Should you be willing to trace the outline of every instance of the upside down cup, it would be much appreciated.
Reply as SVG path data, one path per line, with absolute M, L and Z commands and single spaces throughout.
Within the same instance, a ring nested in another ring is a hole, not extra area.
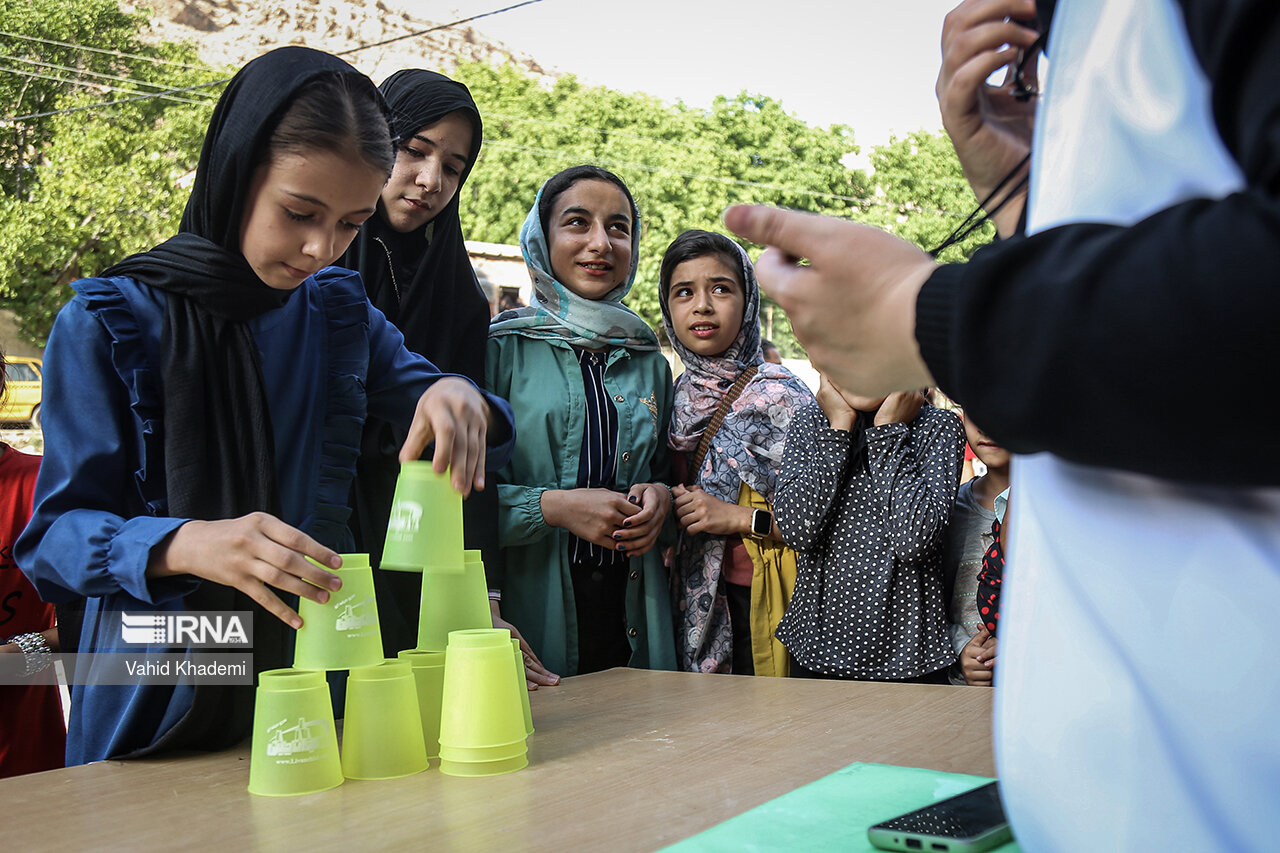
M 410 663 L 414 676 L 424 740 L 428 758 L 437 758 L 439 754 L 439 737 L 445 657 L 445 651 L 425 651 L 414 649 L 399 652 L 399 658 Z
M 295 669 L 322 670 L 344 670 L 377 665 L 384 659 L 372 572 L 367 554 L 342 554 L 343 564 L 336 572 L 342 580 L 342 589 L 331 593 L 328 601 L 323 604 L 304 597 L 299 599 L 299 613 L 304 625 L 297 631 L 293 664 Z
M 287 669 L 277 669 L 260 672 L 255 698 L 249 782 L 248 789 L 251 794 L 270 796 L 290 796 L 317 792 L 336 787 L 344 781 L 328 687 L 323 672 Z
M 417 649 L 437 651 L 446 649 L 450 635 L 453 631 L 492 628 L 492 613 L 489 602 L 487 584 L 480 550 L 467 550 L 457 570 L 427 568 L 423 574 L 419 614 Z
M 462 498 L 449 483 L 449 473 L 435 474 L 429 461 L 416 460 L 402 463 L 394 492 L 380 569 L 420 572 L 428 568 L 458 572 L 462 563 L 463 541 Z
M 525 676 L 524 657 L 518 638 L 513 637 L 511 641 L 513 648 L 516 673 L 516 679 L 517 691 L 520 695 L 526 736 L 530 735 L 534 732 L 527 680 Z
M 428 764 L 414 676 L 409 661 L 389 659 L 377 666 L 351 670 L 347 681 L 341 759 L 342 772 L 349 779 L 374 780 L 399 778 L 427 770 Z
M 441 771 L 450 776 L 488 776 L 511 772 L 528 766 L 525 723 L 517 690 L 509 630 L 488 628 L 452 632 L 449 636 L 442 701 L 440 740 Z

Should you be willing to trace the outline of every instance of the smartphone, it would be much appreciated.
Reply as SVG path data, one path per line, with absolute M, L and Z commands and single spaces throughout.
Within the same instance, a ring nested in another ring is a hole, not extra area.
M 868 830 L 868 837 L 873 846 L 884 850 L 899 851 L 928 851 L 932 853 L 978 853 L 990 850 L 1013 839 L 1012 832 L 1002 807 L 996 781 L 872 826 Z

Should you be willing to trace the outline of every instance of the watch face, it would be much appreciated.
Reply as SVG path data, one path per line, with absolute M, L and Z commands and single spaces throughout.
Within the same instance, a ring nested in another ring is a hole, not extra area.
M 773 520 L 771 513 L 767 511 L 758 509 L 753 511 L 752 520 L 752 532 L 759 536 L 766 536 L 771 533 Z

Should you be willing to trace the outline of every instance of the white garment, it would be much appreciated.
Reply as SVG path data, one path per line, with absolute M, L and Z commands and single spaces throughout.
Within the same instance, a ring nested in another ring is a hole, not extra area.
M 1006 802 L 1019 842 L 1026 851 L 1236 851 L 1274 849 L 1280 838 L 1280 687 L 1273 658 L 1280 647 L 1280 491 L 1181 487 L 1152 478 L 1075 465 L 1043 454 L 1018 458 L 1013 467 L 1017 507 L 1004 586 L 996 712 L 997 759 Z M 1061 0 L 1054 17 L 1045 94 L 1039 108 L 1029 206 L 1029 231 L 1077 221 L 1131 223 L 1188 197 L 1221 197 L 1243 184 L 1211 121 L 1208 84 L 1194 58 L 1179 10 L 1171 0 Z M 1105 413 L 1093 413 L 1092 427 L 1106 429 Z M 1188 432 L 1188 441 L 1206 440 L 1206 432 Z

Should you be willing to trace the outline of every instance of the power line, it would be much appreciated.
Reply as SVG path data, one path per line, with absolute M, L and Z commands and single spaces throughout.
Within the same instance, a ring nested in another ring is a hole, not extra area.
M 224 78 L 218 80 L 186 87 L 167 89 L 159 92 L 111 101 L 95 103 L 57 110 L 34 113 L 12 117 L 4 120 L 9 121 L 19 121 L 78 112 L 86 110 L 103 108 L 128 103 L 164 97 L 171 95 L 199 90 L 225 84 L 231 78 Z M 209 103 L 206 101 L 194 103 Z
M 81 77 L 87 76 L 159 89 L 164 89 L 166 85 L 124 76 L 97 72 L 82 68 L 38 61 L 14 55 L 4 56 L 0 54 L 0 59 L 32 65 L 56 71 L 70 72 Z
M 134 59 L 160 64 L 167 64 L 195 70 L 210 70 L 208 66 L 191 64 L 178 61 L 112 50 L 41 38 L 4 31 L 0 31 L 0 36 L 25 40 L 43 44 L 53 45 L 119 57 Z
M 358 46 L 334 54 L 340 57 L 363 50 L 384 46 L 391 43 L 464 24 L 542 2 L 542 0 L 524 0 L 524 2 L 517 3 L 503 8 L 475 15 L 448 23 L 439 25 L 365 45 Z
M 117 105 L 203 89 L 229 82 L 230 78 L 224 78 L 207 83 L 188 87 L 168 89 L 149 95 L 144 95 L 64 109 L 26 114 L 4 119 L 8 121 L 22 121 L 94 109 L 100 109 Z M 373 43 L 354 47 L 334 54 L 341 56 L 438 31 L 542 2 L 544 0 L 525 0 L 519 3 L 498 9 Z M 51 44 L 150 61 L 147 57 L 63 42 L 41 39 L 0 31 L 0 34 Z M 190 68 L 201 68 L 175 62 Z
M 8 73 L 29 78 L 42 79 L 65 84 L 102 89 L 129 94 L 139 94 L 137 90 L 121 88 L 96 81 L 88 81 L 65 78 L 18 69 L 0 66 L 0 72 Z M 164 97 L 168 100 L 190 104 L 209 104 L 207 100 L 201 101 L 173 96 L 162 93 L 147 93 L 146 96 Z

